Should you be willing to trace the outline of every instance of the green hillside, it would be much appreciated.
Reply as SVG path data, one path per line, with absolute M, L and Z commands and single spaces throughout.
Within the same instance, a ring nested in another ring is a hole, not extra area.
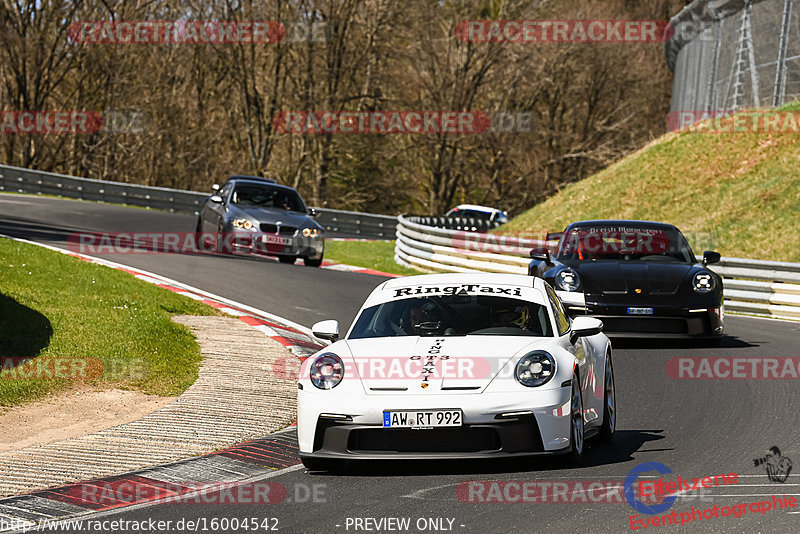
M 595 175 L 566 187 L 555 195 L 498 229 L 498 233 L 560 231 L 570 222 L 585 219 L 614 218 L 654 220 L 676 224 L 693 242 L 698 234 L 706 241 L 710 235 L 713 246 L 725 256 L 800 262 L 800 134 L 731 133 L 725 134 L 695 133 L 671 133 Z M 793 102 L 784 111 L 800 111 L 800 102 Z M 699 246 L 707 243 L 691 243 Z

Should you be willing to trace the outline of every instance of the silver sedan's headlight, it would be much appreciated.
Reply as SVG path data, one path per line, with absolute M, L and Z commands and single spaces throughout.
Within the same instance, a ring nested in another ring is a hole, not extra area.
M 344 375 L 344 366 L 340 357 L 333 353 L 324 353 L 316 358 L 310 368 L 310 378 L 313 385 L 319 389 L 328 390 L 333 388 L 340 383 Z
M 249 220 L 244 218 L 236 218 L 232 220 L 232 224 L 234 228 L 239 228 L 252 231 L 256 231 L 256 225 Z
M 557 289 L 564 291 L 573 292 L 578 291 L 581 285 L 581 279 L 577 272 L 571 269 L 566 269 L 557 273 L 554 278 L 554 282 Z
M 698 293 L 706 294 L 714 290 L 715 286 L 715 281 L 712 275 L 706 271 L 700 271 L 693 276 L 692 283 L 693 290 Z
M 517 364 L 515 372 L 515 377 L 520 384 L 529 387 L 538 387 L 548 382 L 555 374 L 555 361 L 552 355 L 545 351 L 538 350 L 530 353 L 521 358 Z
M 303 237 L 308 237 L 315 238 L 321 235 L 321 231 L 317 229 L 313 228 L 303 228 L 301 233 Z

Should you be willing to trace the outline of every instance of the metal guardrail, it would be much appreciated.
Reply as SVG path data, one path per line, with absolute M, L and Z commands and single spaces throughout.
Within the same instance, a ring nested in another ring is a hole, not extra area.
M 29 169 L 0 165 L 0 191 L 35 194 L 42 194 L 136 206 L 178 212 L 198 213 L 209 195 L 203 193 L 77 177 Z
M 499 222 L 482 219 L 459 217 L 447 217 L 443 216 L 439 217 L 423 216 L 406 216 L 408 219 L 424 225 L 439 228 L 477 232 L 486 232 L 501 226 Z
M 393 240 L 398 217 L 324 208 L 317 208 L 318 214 L 316 218 L 317 222 L 325 228 L 327 235 L 339 237 L 348 237 L 369 239 L 388 240 Z
M 490 234 L 474 233 L 427 226 L 419 223 L 419 218 L 399 216 L 396 235 L 395 260 L 399 264 L 426 272 L 491 272 L 515 274 L 527 274 L 530 249 L 552 246 L 553 242 L 521 239 Z M 788 319 L 800 319 L 800 264 L 736 258 L 722 258 L 721 262 L 713 265 L 712 269 L 724 278 L 726 311 Z
M 164 188 L 77 177 L 29 169 L 0 165 L 0 191 L 34 194 L 43 194 L 71 198 L 97 201 L 171 211 L 197 214 L 211 193 Z M 321 208 L 317 208 L 317 221 L 325 228 L 327 236 L 393 240 L 397 217 L 390 216 Z

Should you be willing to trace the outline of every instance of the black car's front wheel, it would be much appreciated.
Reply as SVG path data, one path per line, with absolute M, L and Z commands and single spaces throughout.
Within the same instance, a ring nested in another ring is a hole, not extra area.
M 307 258 L 309 257 L 304 258 L 304 264 L 305 266 L 314 267 L 320 267 L 323 261 L 323 259 L 321 255 L 320 258 L 316 259 Z

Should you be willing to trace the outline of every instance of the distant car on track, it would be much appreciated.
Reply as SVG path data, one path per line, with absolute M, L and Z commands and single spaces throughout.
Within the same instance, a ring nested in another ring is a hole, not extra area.
M 531 250 L 530 275 L 544 278 L 556 288 L 570 315 L 589 315 L 602 319 L 605 332 L 612 336 L 641 337 L 681 337 L 690 336 L 704 338 L 716 345 L 724 333 L 723 279 L 706 266 L 720 261 L 720 255 L 712 251 L 704 251 L 702 263 L 698 262 L 686 239 L 677 227 L 663 223 L 633 220 L 597 220 L 576 222 L 569 225 L 561 236 L 554 257 L 544 250 Z
M 451 217 L 474 218 L 484 220 L 491 222 L 496 222 L 498 225 L 508 223 L 508 212 L 494 208 L 483 206 L 466 204 L 462 204 L 455 207 L 447 212 L 444 216 Z
M 324 249 L 323 228 L 312 218 L 316 213 L 314 208 L 307 208 L 305 203 L 294 188 L 277 184 L 274 180 L 258 177 L 236 175 L 230 178 L 220 187 L 215 184 L 215 192 L 205 203 L 198 217 L 196 232 L 212 232 L 220 234 L 235 233 L 236 238 L 231 241 L 236 251 L 259 253 L 277 256 L 282 263 L 294 263 L 298 257 L 302 257 L 305 265 L 317 267 L 322 264 Z
M 473 273 L 412 276 L 388 281 L 377 287 L 366 300 L 346 336 L 339 341 L 337 321 L 322 321 L 311 328 L 316 337 L 335 342 L 304 361 L 299 380 L 297 425 L 300 457 L 308 469 L 334 469 L 349 459 L 443 459 L 565 454 L 577 461 L 583 455 L 585 439 L 595 434 L 608 441 L 615 435 L 616 405 L 610 341 L 602 332 L 602 321 L 587 317 L 570 320 L 552 288 L 542 280 L 521 275 Z

